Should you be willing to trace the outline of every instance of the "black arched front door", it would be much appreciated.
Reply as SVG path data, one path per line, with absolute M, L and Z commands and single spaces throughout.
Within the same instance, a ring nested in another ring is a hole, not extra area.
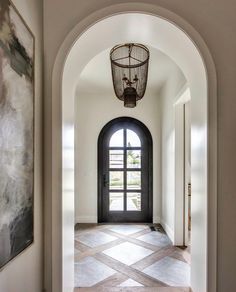
M 127 117 L 122 117 L 110 121 L 102 130 L 99 136 L 98 145 L 98 218 L 99 222 L 152 222 L 152 169 L 152 140 L 150 132 L 144 124 L 135 119 Z

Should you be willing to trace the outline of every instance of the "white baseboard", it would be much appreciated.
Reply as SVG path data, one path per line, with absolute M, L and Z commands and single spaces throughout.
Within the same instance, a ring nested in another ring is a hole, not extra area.
M 78 223 L 97 223 L 98 221 L 97 216 L 77 216 L 75 219 L 75 224 Z
M 174 231 L 170 228 L 171 227 L 167 224 L 162 220 L 161 219 L 161 224 L 163 228 L 174 245 Z
M 160 217 L 158 216 L 153 216 L 153 223 L 157 223 L 156 224 L 161 222 Z

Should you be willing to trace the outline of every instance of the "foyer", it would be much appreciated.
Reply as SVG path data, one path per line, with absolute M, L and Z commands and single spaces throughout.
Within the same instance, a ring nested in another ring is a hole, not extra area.
M 64 263 L 65 275 L 74 273 L 75 287 L 84 288 L 103 285 L 115 277 L 113 274 L 96 279 L 91 283 L 95 273 L 89 268 L 94 266 L 93 262 L 107 266 L 109 260 L 108 271 L 123 274 L 123 270 L 116 269 L 122 265 L 136 276 L 135 280 L 128 272 L 125 278 L 114 282 L 112 287 L 118 287 L 124 282 L 133 280 L 147 288 L 154 287 L 191 287 L 195 280 L 199 287 L 199 273 L 190 276 L 190 266 L 173 258 L 172 254 L 185 252 L 174 246 L 188 246 L 187 235 L 189 231 L 188 220 L 191 215 L 189 209 L 188 187 L 191 183 L 191 99 L 193 95 L 193 104 L 198 104 L 199 100 L 192 84 L 202 91 L 203 100 L 206 88 L 197 82 L 203 78 L 201 61 L 191 42 L 181 31 L 159 18 L 141 13 L 125 13 L 104 19 L 89 28 L 76 42 L 72 48 L 66 63 L 64 77 L 65 87 L 63 109 L 64 113 L 63 148 L 63 196 L 65 205 L 70 207 L 63 218 L 69 218 L 77 226 L 88 223 L 124 223 L 145 222 L 162 225 L 166 234 L 150 230 L 149 226 L 141 225 L 143 229 L 131 232 L 127 238 L 122 233 L 116 232 L 105 225 L 98 225 L 97 228 L 104 228 L 96 235 L 97 230 L 79 230 L 75 237 L 76 243 L 76 262 L 75 267 L 66 268 L 68 257 Z M 147 88 L 144 96 L 137 104 L 135 108 L 124 107 L 123 103 L 115 97 L 112 82 L 111 66 L 109 57 L 111 49 L 115 44 L 131 42 L 146 44 L 150 53 L 150 59 Z M 106 253 L 109 248 L 114 249 L 116 244 L 115 254 L 131 254 L 126 248 L 137 248 L 137 260 L 125 263 L 119 258 L 114 258 Z M 67 249 L 64 254 L 72 254 L 68 244 L 73 229 L 66 224 L 64 235 L 68 231 L 63 248 Z M 178 57 L 173 54 L 172 45 L 180 39 L 185 46 L 186 54 L 180 45 Z M 164 274 L 169 273 L 168 279 L 162 279 L 161 275 L 153 275 L 164 267 L 168 267 Z M 94 40 L 97 35 L 109 36 L 103 42 L 94 44 Z M 200 243 L 195 233 L 193 248 L 196 251 Z M 199 140 L 205 132 L 198 132 L 193 137 Z M 124 32 L 120 28 L 120 23 L 131 29 Z M 144 274 L 149 267 L 153 268 L 154 274 Z M 166 35 L 165 39 L 156 40 L 155 35 Z M 137 281 L 141 273 L 145 280 L 141 283 Z M 81 64 L 80 57 L 86 50 L 86 56 Z M 138 23 L 144 23 L 141 35 Z M 201 112 L 196 118 L 205 119 Z M 182 269 L 183 273 L 178 282 L 179 273 Z M 185 56 L 188 52 L 190 56 L 187 62 Z M 194 258 L 193 267 L 199 262 Z M 103 243 L 104 237 L 111 240 Z M 201 206 L 199 212 L 205 212 Z M 119 250 L 120 244 L 125 250 Z M 84 236 L 81 240 L 80 231 Z M 142 236 L 148 240 L 142 241 Z M 205 244 L 203 236 L 201 243 Z M 137 264 L 143 264 L 137 269 Z M 186 66 L 190 68 L 184 72 Z M 74 109 L 70 105 L 74 102 Z M 199 230 L 194 227 L 194 232 Z M 139 250 L 142 257 L 138 256 Z M 205 198 L 201 205 L 205 204 Z M 199 272 L 204 273 L 202 268 Z
M 156 184 L 153 190 L 153 224 L 161 223 L 171 240 L 175 241 L 176 226 L 173 219 L 176 205 L 172 195 L 173 179 L 166 171 L 174 168 L 165 167 L 166 177 L 160 175 L 164 159 L 168 162 L 173 161 L 173 149 L 163 142 L 165 137 L 173 147 L 173 135 L 167 136 L 167 132 L 159 131 L 164 121 L 167 131 L 173 124 L 172 115 L 161 117 L 167 96 L 172 108 L 179 91 L 185 83 L 178 72 L 178 68 L 187 80 L 193 96 L 193 106 L 192 126 L 195 136 L 192 160 L 193 173 L 192 190 L 191 283 L 192 292 L 218 292 L 235 291 L 236 283 L 235 271 L 236 253 L 236 211 L 235 181 L 236 165 L 236 114 L 236 70 L 236 34 L 236 1 L 208 0 L 191 1 L 151 0 L 66 0 L 11 0 L 33 34 L 35 39 L 34 110 L 35 139 L 34 144 L 34 242 L 0 271 L 0 292 L 74 292 L 74 260 L 81 261 L 87 256 L 94 258 L 100 253 L 105 257 L 104 250 L 113 247 L 113 243 L 125 240 L 153 251 L 153 247 L 144 242 L 131 242 L 138 233 L 122 239 L 119 233 L 108 234 L 109 226 L 83 225 L 74 233 L 74 224 L 97 223 L 97 171 L 96 164 L 87 164 L 92 181 L 84 170 L 74 142 L 93 156 L 92 161 L 97 161 L 96 149 L 99 132 L 108 122 L 117 117 L 126 116 L 132 117 L 144 122 L 155 139 L 153 146 Z M 141 108 L 147 108 L 147 116 L 116 112 L 121 103 L 115 97 L 111 98 L 107 77 L 99 96 L 90 89 L 98 89 L 103 73 L 111 75 L 109 70 L 101 71 L 100 62 L 113 46 L 125 42 L 136 41 L 147 45 L 158 64 L 150 77 L 155 76 L 152 90 L 143 99 Z M 168 286 L 164 287 L 150 286 L 139 278 L 134 278 L 134 274 L 125 274 L 112 288 L 113 292 L 130 291 L 130 287 L 121 287 L 122 283 L 133 280 L 144 286 L 131 287 L 131 292 L 167 292 L 176 288 Z M 118 26 L 112 25 L 108 20 L 114 17 L 123 16 L 130 13 L 143 14 L 157 19 L 159 25 L 155 26 L 144 20 L 130 26 L 122 20 L 117 21 Z M 80 235 L 94 233 L 98 231 L 119 239 L 93 247 L 78 241 Z M 170 65 L 167 75 L 172 76 L 174 71 L 180 78 L 175 87 L 169 82 L 161 84 L 155 80 L 158 72 L 165 73 L 159 65 L 165 59 Z M 116 274 L 123 274 L 113 266 L 106 265 L 116 273 L 96 283 L 91 287 L 76 288 L 79 292 L 83 289 L 97 292 L 110 291 L 104 284 Z M 105 33 L 95 33 L 82 47 L 79 41 L 96 24 L 104 24 Z M 89 128 L 85 138 L 96 137 L 86 145 L 73 138 L 82 137 L 83 127 L 74 131 L 77 124 Z M 77 170 L 83 179 L 88 179 L 86 185 L 91 189 L 87 193 L 83 191 L 83 184 L 78 184 Z M 100 126 L 92 134 L 90 121 L 94 120 Z M 89 67 L 94 61 L 98 67 L 89 74 Z M 110 40 L 118 35 L 117 28 L 121 30 L 122 38 Z M 98 115 L 104 108 L 107 114 L 103 119 Z M 159 118 L 151 129 L 149 120 Z M 200 62 L 191 61 L 192 51 Z M 104 99 L 104 104 L 94 104 L 100 97 Z M 155 251 L 140 261 L 144 261 L 159 251 Z M 74 116 L 75 107 L 83 114 Z M 147 275 L 143 276 L 150 281 L 157 281 Z M 115 109 L 116 115 L 109 113 L 110 108 Z M 94 80 L 96 87 L 88 87 Z M 70 143 L 66 143 L 66 137 L 70 137 Z M 137 33 L 131 37 L 134 28 Z M 172 210 L 167 208 L 170 201 Z M 95 249 L 98 253 L 90 254 Z M 89 108 L 90 116 L 86 115 Z M 92 144 L 94 149 L 89 148 Z

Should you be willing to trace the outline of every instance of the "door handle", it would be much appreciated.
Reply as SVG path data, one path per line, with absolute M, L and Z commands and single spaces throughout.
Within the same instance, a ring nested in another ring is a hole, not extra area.
M 103 176 L 103 186 L 106 187 L 109 185 L 109 181 L 108 181 L 105 173 Z

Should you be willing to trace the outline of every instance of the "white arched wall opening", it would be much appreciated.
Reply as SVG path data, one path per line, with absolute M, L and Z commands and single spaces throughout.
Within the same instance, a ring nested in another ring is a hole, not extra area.
M 52 172 L 52 223 L 52 247 L 51 251 L 52 283 L 52 291 L 72 292 L 74 284 L 73 276 L 74 264 L 73 252 L 74 244 L 73 236 L 74 228 L 74 179 L 68 180 L 68 169 L 73 174 L 74 136 L 74 100 L 76 84 L 81 71 L 91 58 L 101 51 L 113 45 L 109 41 L 109 37 L 115 32 L 111 30 L 111 21 L 116 21 L 117 17 L 121 17 L 123 13 L 137 13 L 146 17 L 139 28 L 136 41 L 147 43 L 168 55 L 180 67 L 187 79 L 191 91 L 192 103 L 192 183 L 193 187 L 192 212 L 192 248 L 191 286 L 194 292 L 216 291 L 216 238 L 217 182 L 216 141 L 217 113 L 216 76 L 214 64 L 208 49 L 197 31 L 181 18 L 169 11 L 156 6 L 139 3 L 113 5 L 92 14 L 82 21 L 70 32 L 60 48 L 54 65 L 52 85 Z M 88 35 L 96 37 L 96 28 L 100 26 L 108 33 L 100 36 L 100 40 L 90 47 L 91 41 Z

